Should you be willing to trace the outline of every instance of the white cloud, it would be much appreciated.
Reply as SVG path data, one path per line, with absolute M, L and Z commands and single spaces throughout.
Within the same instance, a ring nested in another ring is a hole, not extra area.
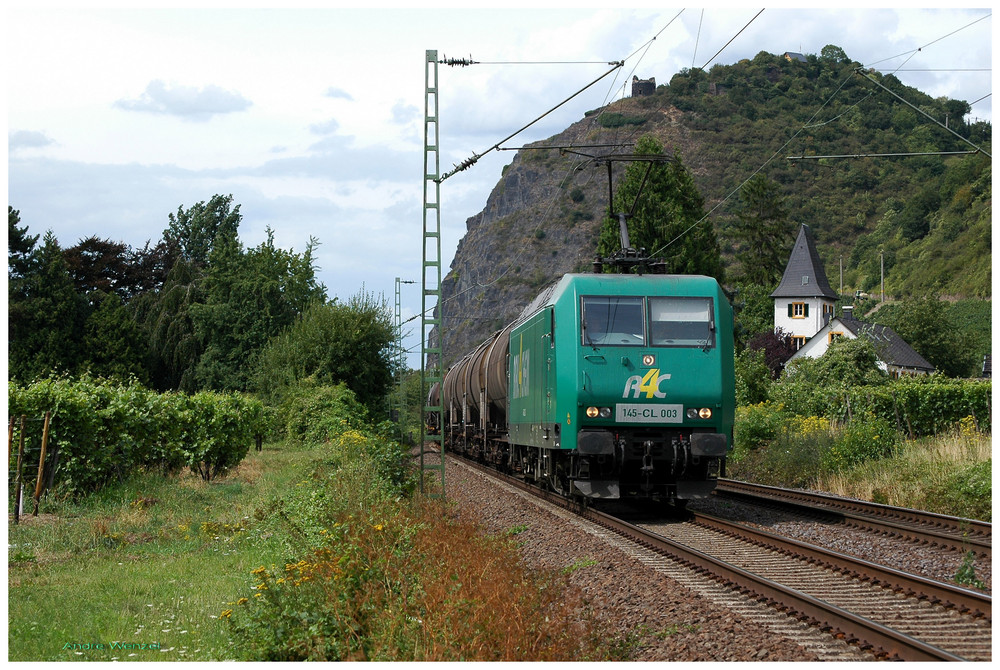
M 38 148 L 48 146 L 54 142 L 43 133 L 38 131 L 22 131 L 9 132 L 8 139 L 8 151 L 13 152 L 21 149 Z
M 354 99 L 349 93 L 344 90 L 340 88 L 331 86 L 325 91 L 324 95 L 331 98 L 338 99 L 345 99 L 343 100 L 353 101 Z
M 129 111 L 137 111 L 168 115 L 196 121 L 207 121 L 216 115 L 244 111 L 253 104 L 238 93 L 225 90 L 213 84 L 200 88 L 178 85 L 168 85 L 158 79 L 150 82 L 143 93 L 136 99 L 121 99 L 115 102 L 113 106 Z

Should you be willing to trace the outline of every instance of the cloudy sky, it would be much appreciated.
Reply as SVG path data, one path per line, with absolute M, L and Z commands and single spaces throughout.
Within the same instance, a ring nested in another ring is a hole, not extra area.
M 619 98 L 633 74 L 665 83 L 681 69 L 751 58 L 761 51 L 817 54 L 828 43 L 842 47 L 850 58 L 896 76 L 930 94 L 973 102 L 971 118 L 991 120 L 992 21 L 989 9 L 764 9 L 662 9 L 653 9 L 299 9 L 94 9 L 8 8 L 5 33 L 8 130 L 8 200 L 33 234 L 51 230 L 65 248 L 92 234 L 137 246 L 160 240 L 169 213 L 219 194 L 232 194 L 243 216 L 241 238 L 248 247 L 261 243 L 269 226 L 279 247 L 302 252 L 311 236 L 317 238 L 319 275 L 331 296 L 349 297 L 363 287 L 393 300 L 395 277 L 419 280 L 421 264 L 424 51 L 436 48 L 440 57 L 471 58 L 482 64 L 465 68 L 440 67 L 440 146 L 442 171 L 491 147 L 609 70 L 608 61 L 625 60 L 625 66 L 505 144 L 514 147 L 551 136 L 592 110 Z M 479 212 L 513 152 L 492 151 L 471 168 L 444 181 L 441 191 L 444 273 L 469 217 Z M 404 319 L 419 312 L 420 289 L 407 285 L 402 294 Z

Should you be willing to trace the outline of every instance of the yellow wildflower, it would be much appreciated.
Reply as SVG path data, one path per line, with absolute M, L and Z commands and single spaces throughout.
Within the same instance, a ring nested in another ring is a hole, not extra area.
M 247 603 L 248 602 L 248 598 L 244 597 L 238 598 L 237 605 L 242 605 Z
M 230 618 L 231 614 L 233 613 L 233 609 L 226 609 L 225 611 L 224 609 L 220 615 L 220 618 Z

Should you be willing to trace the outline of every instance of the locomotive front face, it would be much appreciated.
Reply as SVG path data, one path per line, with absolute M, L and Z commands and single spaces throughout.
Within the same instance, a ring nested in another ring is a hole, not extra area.
M 567 275 L 546 302 L 512 329 L 509 346 L 509 436 L 515 467 L 564 491 L 571 487 L 586 496 L 598 498 L 645 496 L 683 500 L 708 495 L 722 471 L 731 438 L 735 404 L 731 307 L 714 278 L 682 276 Z

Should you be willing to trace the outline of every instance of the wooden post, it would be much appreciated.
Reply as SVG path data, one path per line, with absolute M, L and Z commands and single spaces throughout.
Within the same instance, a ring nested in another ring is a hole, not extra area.
M 8 431 L 8 469 L 9 467 L 9 462 L 11 457 L 14 427 L 14 417 L 10 417 Z
M 15 488 L 14 517 L 15 524 L 19 524 L 22 489 L 21 480 L 22 478 L 22 461 L 25 437 L 25 427 L 26 417 L 21 414 L 20 427 L 19 448 L 16 465 Z
M 40 498 L 43 488 L 43 480 L 45 459 L 50 426 L 51 412 L 46 412 L 44 420 L 43 434 L 41 444 L 41 451 L 36 484 L 34 498 L 34 505 L 33 516 L 38 516 Z

